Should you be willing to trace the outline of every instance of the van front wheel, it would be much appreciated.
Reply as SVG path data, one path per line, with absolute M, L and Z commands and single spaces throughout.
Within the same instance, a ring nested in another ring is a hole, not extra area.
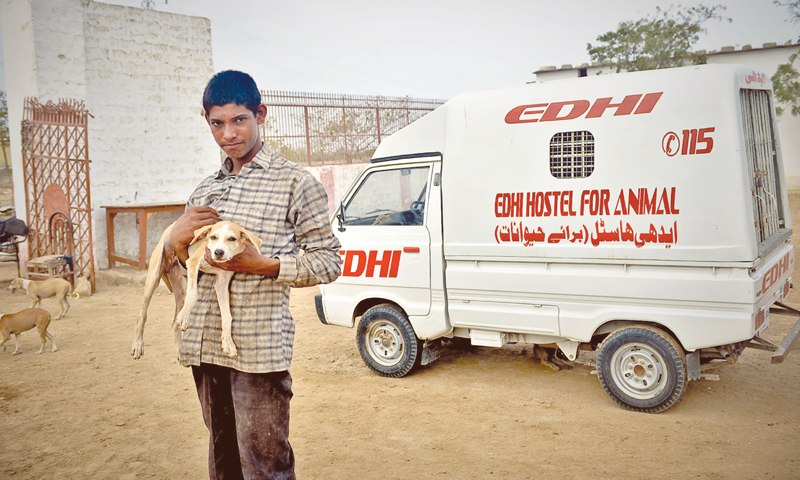
M 376 373 L 383 376 L 396 378 L 404 376 L 419 364 L 422 350 L 421 343 L 417 338 L 405 314 L 396 306 L 384 304 L 373 307 L 366 311 L 360 320 L 357 331 L 357 342 L 360 355 L 367 366 Z
M 682 348 L 672 336 L 660 329 L 646 325 L 631 325 L 619 329 L 609 335 L 603 342 L 597 354 L 597 370 L 600 383 L 611 399 L 624 408 L 630 410 L 648 413 L 660 413 L 672 407 L 680 398 L 686 386 L 687 380 L 687 372 L 685 355 Z

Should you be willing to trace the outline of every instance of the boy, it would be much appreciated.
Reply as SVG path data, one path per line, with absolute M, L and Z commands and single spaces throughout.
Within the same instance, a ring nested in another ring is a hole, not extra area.
M 220 171 L 202 181 L 190 198 L 186 211 L 174 225 L 170 239 L 183 263 L 188 257 L 187 249 L 195 230 L 223 219 L 232 221 L 251 231 L 264 242 L 259 252 L 251 245 L 241 254 L 222 264 L 215 263 L 206 251 L 206 261 L 213 266 L 236 272 L 230 286 L 230 303 L 234 321 L 232 334 L 239 351 L 238 357 L 230 358 L 221 349 L 220 313 L 213 287 L 214 276 L 202 275 L 198 283 L 199 299 L 189 317 L 189 327 L 183 336 L 180 351 L 180 364 L 192 367 L 205 422 L 209 430 L 209 472 L 211 480 L 235 478 L 294 479 L 294 455 L 288 441 L 289 404 L 292 394 L 289 370 L 295 327 L 289 309 L 290 288 L 333 282 L 340 273 L 339 243 L 331 230 L 327 213 L 327 196 L 321 184 L 305 169 L 266 150 L 260 139 L 259 125 L 263 124 L 267 111 L 254 80 L 244 72 L 222 71 L 209 81 L 203 96 L 205 116 L 216 142 L 227 155 Z

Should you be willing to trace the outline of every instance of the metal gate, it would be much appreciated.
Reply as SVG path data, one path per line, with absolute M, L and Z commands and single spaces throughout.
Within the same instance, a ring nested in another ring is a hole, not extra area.
M 56 104 L 49 102 L 42 104 L 35 98 L 26 98 L 22 126 L 22 147 L 26 205 L 29 231 L 29 258 L 51 255 L 63 255 L 71 257 L 74 273 L 88 278 L 94 289 L 95 283 L 95 271 L 92 245 L 91 208 L 87 127 L 89 114 L 82 101 L 71 99 L 62 99 Z

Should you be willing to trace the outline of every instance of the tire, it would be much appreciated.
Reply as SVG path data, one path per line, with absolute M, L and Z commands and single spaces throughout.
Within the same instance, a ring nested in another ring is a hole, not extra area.
M 686 358 L 682 348 L 673 337 L 660 329 L 646 325 L 631 325 L 619 329 L 611 333 L 603 342 L 597 354 L 597 373 L 601 385 L 610 398 L 623 408 L 633 411 L 648 413 L 661 413 L 672 407 L 680 398 L 686 386 L 687 380 Z
M 396 306 L 384 304 L 373 307 L 366 311 L 359 322 L 356 339 L 360 355 L 367 366 L 376 373 L 382 376 L 396 378 L 403 377 L 412 371 L 420 363 L 422 347 L 421 343 L 417 338 L 405 314 Z

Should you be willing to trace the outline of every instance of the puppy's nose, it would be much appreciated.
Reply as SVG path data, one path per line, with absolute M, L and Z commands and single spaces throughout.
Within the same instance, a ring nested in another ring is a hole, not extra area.
M 222 258 L 224 254 L 224 251 L 221 249 L 216 249 L 214 252 L 215 259 L 216 258 Z

